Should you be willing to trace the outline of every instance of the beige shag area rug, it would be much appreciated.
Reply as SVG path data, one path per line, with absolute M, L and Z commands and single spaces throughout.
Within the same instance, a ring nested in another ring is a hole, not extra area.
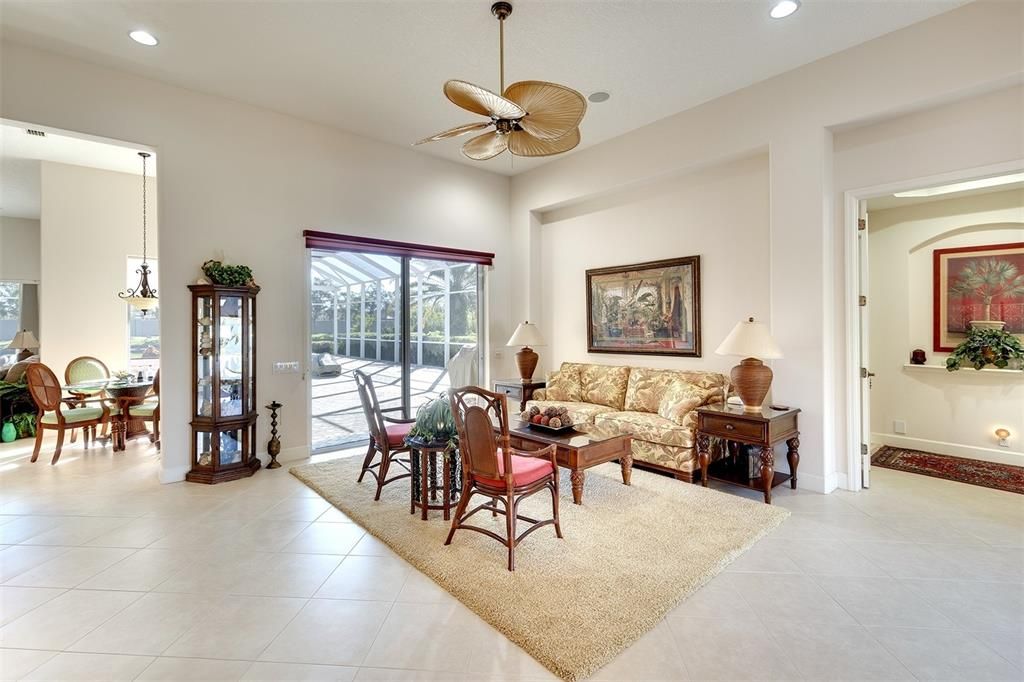
M 427 522 L 409 513 L 410 486 L 406 480 L 386 486 L 379 502 L 373 502 L 374 484 L 371 476 L 356 484 L 361 456 L 291 468 L 293 474 L 390 547 L 561 678 L 575 681 L 589 676 L 662 620 L 668 611 L 720 571 L 790 514 L 784 509 L 634 469 L 631 487 L 622 485 L 618 464 L 611 463 L 587 470 L 583 506 L 573 505 L 567 469 L 560 472 L 562 541 L 556 538 L 553 527 L 544 527 L 529 535 L 516 550 L 516 572 L 506 571 L 506 549 L 491 538 L 466 530 L 457 532 L 451 546 L 443 546 L 450 525 L 435 511 Z M 536 518 L 550 517 L 550 495 L 537 494 L 524 504 L 521 513 Z M 504 518 L 481 512 L 472 518 L 481 526 L 492 524 L 504 535 Z

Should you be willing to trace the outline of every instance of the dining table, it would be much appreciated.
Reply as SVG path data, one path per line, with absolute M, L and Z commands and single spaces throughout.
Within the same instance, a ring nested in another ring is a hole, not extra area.
M 111 430 L 110 437 L 114 451 L 125 451 L 127 440 L 150 433 L 144 420 L 130 418 L 130 408 L 143 402 L 149 394 L 153 385 L 152 379 L 140 380 L 136 378 L 125 379 L 111 378 L 110 379 L 92 380 L 63 385 L 62 389 L 72 396 L 69 400 L 73 402 L 76 398 L 101 396 L 109 400 L 113 407 L 118 408 L 115 414 L 111 414 Z

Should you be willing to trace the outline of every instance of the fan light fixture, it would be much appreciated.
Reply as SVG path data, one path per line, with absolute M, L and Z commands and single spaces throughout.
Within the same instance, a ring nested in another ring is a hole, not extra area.
M 491 11 L 499 22 L 499 74 L 501 95 L 462 80 L 448 80 L 442 89 L 451 102 L 468 111 L 489 117 L 490 121 L 464 124 L 424 139 L 414 144 L 437 141 L 493 127 L 495 129 L 471 139 L 462 146 L 462 154 L 473 160 L 481 161 L 493 158 L 507 150 L 515 156 L 538 157 L 564 153 L 576 147 L 580 141 L 579 125 L 586 111 L 586 101 L 580 93 L 568 87 L 543 81 L 520 81 L 505 87 L 504 60 L 504 23 L 513 10 L 509 2 L 499 1 L 492 4 Z
M 144 316 L 148 310 L 155 308 L 158 304 L 157 291 L 151 288 L 148 281 L 149 269 L 147 262 L 147 220 L 146 211 L 147 207 L 146 198 L 147 177 L 146 172 L 146 161 L 150 154 L 146 152 L 137 153 L 142 159 L 142 213 L 143 235 L 143 256 L 141 265 L 137 272 L 140 276 L 139 284 L 136 288 L 121 292 L 117 295 L 130 305 L 142 311 Z
M 771 7 L 769 14 L 774 19 L 782 19 L 792 15 L 800 8 L 801 4 L 798 0 L 780 0 Z

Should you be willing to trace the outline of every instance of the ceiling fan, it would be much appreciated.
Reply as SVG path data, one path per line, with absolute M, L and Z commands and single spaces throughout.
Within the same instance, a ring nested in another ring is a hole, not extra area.
M 464 124 L 426 138 L 414 144 L 437 141 L 487 129 L 493 126 L 494 130 L 471 139 L 462 146 L 462 154 L 471 159 L 481 161 L 493 158 L 507 150 L 515 156 L 538 157 L 564 153 L 576 147 L 580 141 L 579 125 L 586 111 L 586 101 L 580 93 L 568 87 L 543 81 L 520 81 L 504 87 L 504 23 L 513 10 L 510 2 L 500 1 L 492 5 L 491 12 L 499 21 L 500 95 L 466 81 L 449 79 L 444 85 L 444 93 L 451 102 L 468 111 L 490 117 L 489 121 Z

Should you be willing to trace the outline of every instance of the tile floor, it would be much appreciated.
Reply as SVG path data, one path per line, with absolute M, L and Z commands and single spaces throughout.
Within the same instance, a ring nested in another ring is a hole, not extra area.
M 540 680 L 552 677 L 531 658 L 282 469 L 220 486 L 156 484 L 156 456 L 146 443 L 133 444 L 125 454 L 69 447 L 58 466 L 28 463 L 25 442 L 0 446 L 0 677 L 8 679 L 91 680 Z M 824 496 L 778 489 L 775 502 L 792 510 L 793 517 L 671 613 L 668 618 L 594 676 L 601 680 L 875 679 L 1016 680 L 1024 678 L 1024 496 L 877 469 L 871 491 Z

